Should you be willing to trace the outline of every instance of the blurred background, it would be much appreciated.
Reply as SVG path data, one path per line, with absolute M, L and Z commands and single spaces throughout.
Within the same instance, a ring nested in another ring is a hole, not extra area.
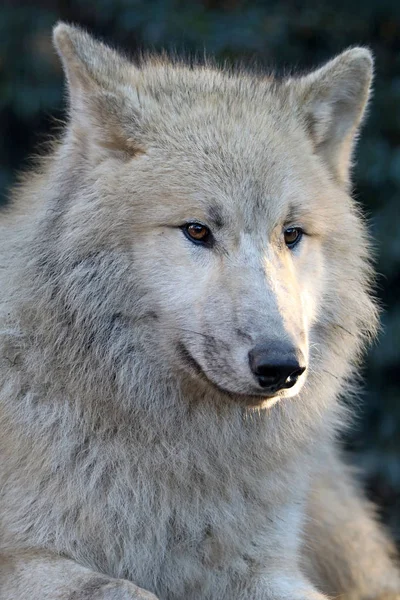
M 89 31 L 132 54 L 142 48 L 167 49 L 189 52 L 212 53 L 221 61 L 233 61 L 238 58 L 275 67 L 280 72 L 293 67 L 305 69 L 319 64 L 350 45 L 363 44 L 373 49 L 376 59 L 376 77 L 374 97 L 358 150 L 355 178 L 355 193 L 370 219 L 371 233 L 376 241 L 379 294 L 384 307 L 383 328 L 379 341 L 370 351 L 365 366 L 365 388 L 362 393 L 358 417 L 346 439 L 351 461 L 363 467 L 370 496 L 379 503 L 383 520 L 388 523 L 400 544 L 400 189 L 400 0 L 337 0 L 333 2 L 285 0 L 95 0 L 41 0 L 27 2 L 0 0 L 0 204 L 6 202 L 8 189 L 15 179 L 16 171 L 29 165 L 29 158 L 58 126 L 55 120 L 63 117 L 63 80 L 59 62 L 51 45 L 51 28 L 57 20 L 63 19 L 86 27 Z

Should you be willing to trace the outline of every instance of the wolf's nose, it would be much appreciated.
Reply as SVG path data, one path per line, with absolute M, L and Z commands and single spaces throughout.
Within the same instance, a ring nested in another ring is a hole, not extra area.
M 280 390 L 293 387 L 306 368 L 302 354 L 290 346 L 282 343 L 274 342 L 268 345 L 264 344 L 257 346 L 249 352 L 249 361 L 250 367 L 260 386 L 267 391 L 271 393 L 275 393 Z

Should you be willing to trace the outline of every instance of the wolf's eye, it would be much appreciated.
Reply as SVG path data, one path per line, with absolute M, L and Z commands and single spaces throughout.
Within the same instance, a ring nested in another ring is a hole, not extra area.
M 286 244 L 288 248 L 292 249 L 293 248 L 298 244 L 301 239 L 303 234 L 303 230 L 301 228 L 297 227 L 290 227 L 285 230 L 284 233 L 285 244 Z
M 210 229 L 204 225 L 200 223 L 188 223 L 182 227 L 183 232 L 189 240 L 197 244 L 209 245 L 212 241 L 212 235 Z

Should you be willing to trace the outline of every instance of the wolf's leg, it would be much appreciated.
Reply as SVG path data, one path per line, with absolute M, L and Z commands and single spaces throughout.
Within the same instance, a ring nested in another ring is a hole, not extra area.
M 328 597 L 319 592 L 310 582 L 306 580 L 302 574 L 296 572 L 296 566 L 290 569 L 289 565 L 284 570 L 266 573 L 261 577 L 245 582 L 236 582 L 224 597 L 227 600 L 329 600 Z
M 39 551 L 18 551 L 0 554 L 0 600 L 157 600 L 154 595 L 141 589 L 129 582 L 124 580 L 111 578 L 83 567 L 71 560 Z
M 305 568 L 309 575 L 320 589 L 329 595 L 338 596 L 347 600 L 369 600 L 375 599 L 400 600 L 400 574 L 395 567 L 393 559 L 395 552 L 393 546 L 375 519 L 372 507 L 363 499 L 345 466 L 335 457 L 333 449 L 327 453 L 323 468 L 314 481 L 308 509 L 304 548 Z

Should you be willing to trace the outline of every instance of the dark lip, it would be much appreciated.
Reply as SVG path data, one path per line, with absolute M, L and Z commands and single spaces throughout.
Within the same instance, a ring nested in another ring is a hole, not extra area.
M 259 393 L 253 393 L 233 392 L 224 388 L 210 379 L 201 366 L 191 354 L 186 347 L 183 342 L 179 341 L 177 345 L 178 352 L 185 363 L 205 382 L 212 386 L 220 392 L 235 400 L 239 397 L 242 401 L 248 399 L 247 403 L 254 406 L 263 403 L 263 401 L 281 397 L 279 393 L 270 395 L 266 394 L 261 389 Z

